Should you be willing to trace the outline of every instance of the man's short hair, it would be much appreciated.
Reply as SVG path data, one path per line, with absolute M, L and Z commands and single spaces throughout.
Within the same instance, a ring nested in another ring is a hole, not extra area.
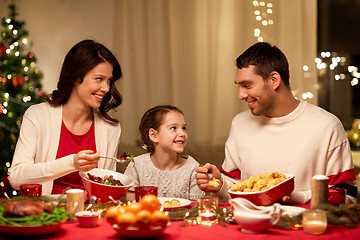
M 243 53 L 236 59 L 236 64 L 239 69 L 246 68 L 250 66 L 250 65 L 254 65 L 256 74 L 260 75 L 263 79 L 267 79 L 270 76 L 271 72 L 275 71 L 279 73 L 282 79 L 286 86 L 290 87 L 290 83 L 289 80 L 290 76 L 289 71 L 289 65 L 286 57 L 282 51 L 276 46 L 272 46 L 268 43 L 264 42 L 260 42 L 251 46 Z

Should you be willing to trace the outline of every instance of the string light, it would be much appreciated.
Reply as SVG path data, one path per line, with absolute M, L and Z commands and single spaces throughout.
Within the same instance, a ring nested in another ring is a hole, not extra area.
M 269 14 L 270 16 L 273 12 L 272 8 L 273 6 L 273 4 L 271 3 L 267 3 L 267 4 L 263 1 L 253 1 L 252 3 L 255 8 L 254 12 L 255 18 L 256 21 L 260 22 L 260 26 L 264 26 L 264 27 L 275 24 L 273 23 L 275 22 L 271 19 L 269 19 Z M 258 39 L 257 40 L 258 42 L 262 42 L 265 40 L 264 39 L 261 35 L 261 29 L 258 27 L 254 29 L 254 37 Z
M 340 67 L 345 66 L 347 61 L 346 57 L 340 56 L 337 55 L 337 53 L 328 51 L 323 51 L 320 53 L 320 57 L 315 58 L 315 60 L 316 66 L 319 71 L 325 71 L 328 66 L 331 71 L 335 71 L 340 65 Z M 353 78 L 350 82 L 351 86 L 354 86 L 359 84 L 358 78 L 359 79 L 360 78 L 360 74 L 357 72 L 358 68 L 354 66 L 347 66 L 347 69 Z M 344 80 L 346 79 L 346 75 L 342 68 L 341 68 L 339 73 L 334 74 L 334 77 L 335 81 Z M 323 73 L 325 72 L 321 72 L 319 73 Z

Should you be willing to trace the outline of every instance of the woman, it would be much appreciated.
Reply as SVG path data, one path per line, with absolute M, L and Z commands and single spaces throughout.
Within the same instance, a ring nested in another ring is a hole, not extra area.
M 122 103 L 122 98 L 115 85 L 116 81 L 122 77 L 121 67 L 113 54 L 104 46 L 91 40 L 84 40 L 75 45 L 67 54 L 64 60 L 56 90 L 46 98 L 47 102 L 34 105 L 28 108 L 23 117 L 20 133 L 13 159 L 10 175 L 10 183 L 14 189 L 19 189 L 20 184 L 29 183 L 37 183 L 42 184 L 42 194 L 59 194 L 68 187 L 83 188 L 82 181 L 77 171 L 88 171 L 95 167 L 116 170 L 116 163 L 110 160 L 100 159 L 99 156 L 116 156 L 121 130 L 120 125 L 117 120 L 108 115 L 108 111 L 117 107 Z

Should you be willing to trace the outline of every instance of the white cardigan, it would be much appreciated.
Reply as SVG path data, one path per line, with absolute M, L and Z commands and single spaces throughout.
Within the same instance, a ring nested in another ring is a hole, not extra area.
M 19 138 L 16 147 L 10 171 L 10 183 L 14 189 L 19 189 L 20 184 L 31 183 L 37 183 L 42 184 L 42 194 L 51 194 L 53 185 L 53 180 L 76 171 L 73 161 L 73 154 L 55 160 L 59 143 L 62 120 L 62 106 L 55 107 L 46 102 L 31 106 L 26 111 L 23 117 Z M 119 123 L 113 124 L 103 119 L 97 110 L 94 110 L 95 132 L 96 150 L 103 156 L 116 156 L 121 132 L 121 128 Z M 98 168 L 116 170 L 116 162 L 107 160 L 100 159 Z

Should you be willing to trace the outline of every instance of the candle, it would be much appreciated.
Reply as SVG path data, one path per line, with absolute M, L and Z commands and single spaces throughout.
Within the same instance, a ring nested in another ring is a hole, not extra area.
M 83 211 L 84 209 L 84 190 L 80 189 L 71 189 L 66 191 L 66 210 L 69 214 L 69 219 L 71 220 L 75 220 L 75 213 L 78 212 Z
M 327 222 L 326 211 L 319 209 L 314 209 L 304 212 L 302 220 L 303 229 L 305 233 L 312 234 L 323 234 L 326 230 L 327 226 Z
M 317 208 L 319 204 L 324 203 L 328 203 L 328 185 L 329 179 L 327 176 L 321 175 L 316 175 L 312 177 L 311 188 L 311 209 Z

